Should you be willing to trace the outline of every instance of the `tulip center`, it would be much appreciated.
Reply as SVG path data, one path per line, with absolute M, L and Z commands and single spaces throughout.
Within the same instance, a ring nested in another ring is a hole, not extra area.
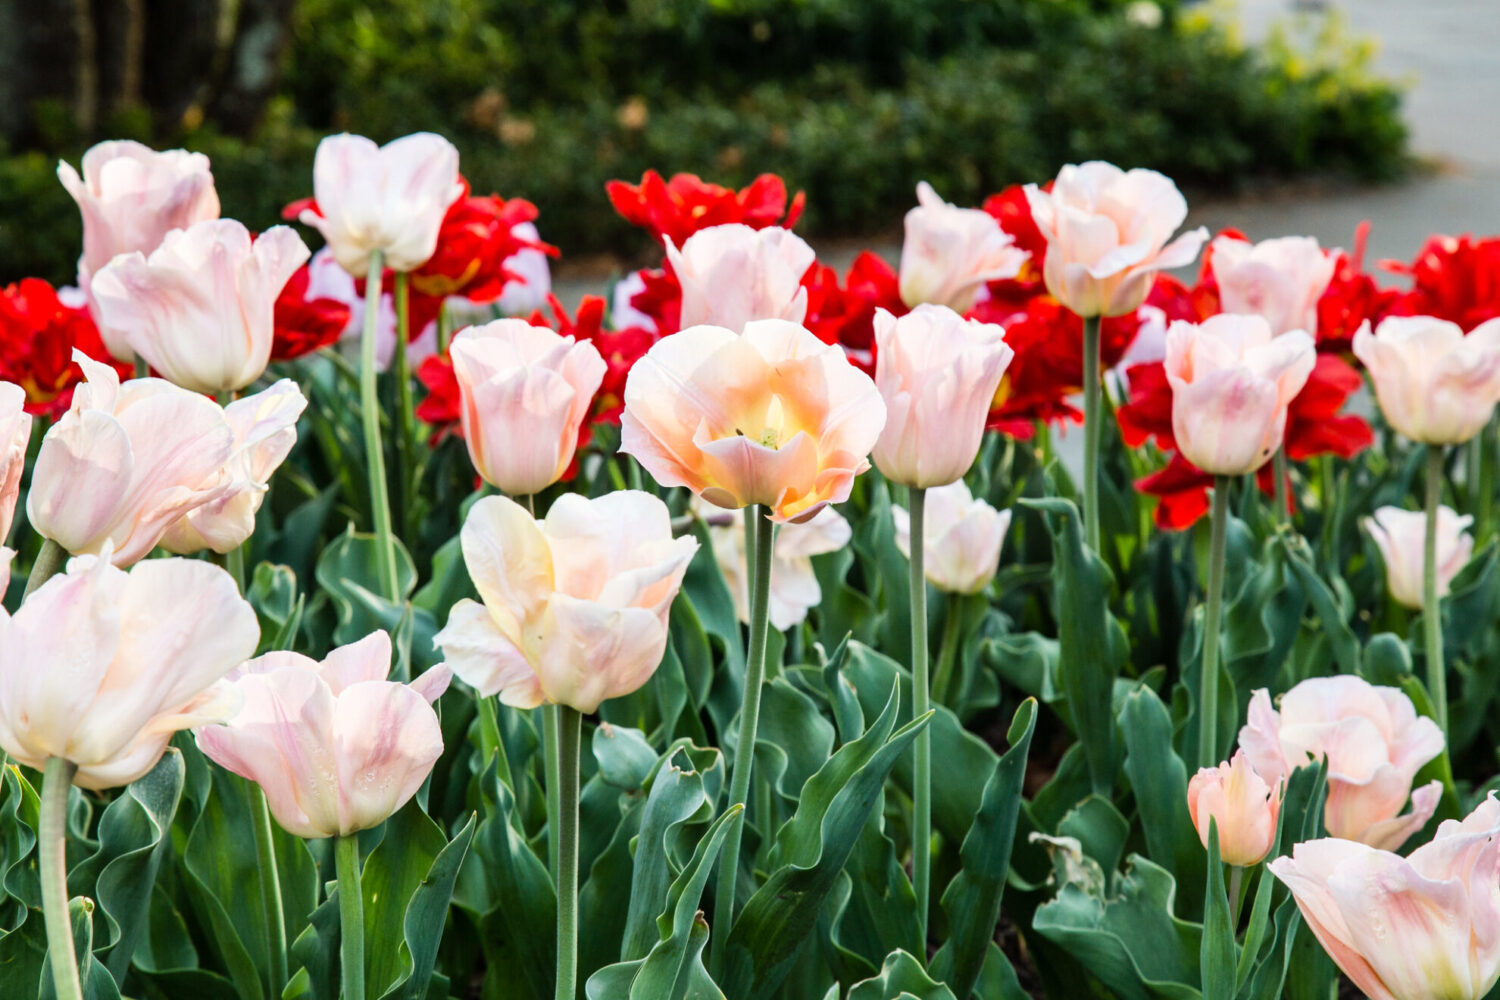
M 786 419 L 785 408 L 779 395 L 773 394 L 770 401 L 763 426 L 759 438 L 759 444 L 772 449 L 778 449 L 784 439 Z

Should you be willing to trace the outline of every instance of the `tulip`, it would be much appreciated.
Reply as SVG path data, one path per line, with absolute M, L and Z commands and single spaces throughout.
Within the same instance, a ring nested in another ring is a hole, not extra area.
M 1438 318 L 1393 316 L 1382 321 L 1372 335 L 1367 324 L 1354 335 L 1353 351 L 1370 372 L 1381 411 L 1394 430 L 1415 441 L 1436 445 L 1458 444 L 1473 438 L 1488 421 L 1500 396 L 1500 318 L 1482 323 L 1466 336 L 1458 325 Z
M 783 525 L 773 543 L 773 568 L 771 572 L 768 609 L 770 624 L 779 631 L 785 631 L 803 622 L 811 609 L 820 603 L 822 594 L 812 563 L 812 557 L 837 551 L 847 545 L 853 534 L 847 520 L 831 507 L 826 507 L 806 523 Z M 705 520 L 715 556 L 735 605 L 737 617 L 747 625 L 750 621 L 747 537 L 737 518 L 701 501 L 695 501 L 695 512 Z
M 187 554 L 209 549 L 224 555 L 248 541 L 255 527 L 256 515 L 267 492 L 270 478 L 285 459 L 297 441 L 296 421 L 308 403 L 294 382 L 284 378 L 260 393 L 235 401 L 225 408 L 224 417 L 233 432 L 233 445 L 222 470 L 229 487 L 219 498 L 185 514 L 169 527 L 159 543 L 170 552 Z
M 107 545 L 103 554 L 76 558 L 29 596 L 10 619 L 0 618 L 0 747 L 27 766 L 42 769 L 50 757 L 66 760 L 77 768 L 74 784 L 95 790 L 126 785 L 152 770 L 174 732 L 227 716 L 234 709 L 234 697 L 219 679 L 254 652 L 260 630 L 256 616 L 227 573 L 206 561 L 159 559 L 140 563 L 127 572 L 110 565 Z
M 109 546 L 113 563 L 126 567 L 147 555 L 174 523 L 197 508 L 222 500 L 234 487 L 224 469 L 233 449 L 234 431 L 214 401 L 160 379 L 137 379 L 121 383 L 114 369 L 75 351 L 74 359 L 83 369 L 88 381 L 76 387 L 70 409 L 47 431 L 34 467 L 26 506 L 29 520 L 37 531 L 73 554 L 100 554 Z
M 917 185 L 918 206 L 907 212 L 899 275 L 900 298 L 908 307 L 929 303 L 948 307 L 958 313 L 967 313 L 974 305 L 978 295 L 988 282 L 1015 277 L 1030 255 L 1016 246 L 995 217 L 980 209 L 964 209 L 945 202 L 925 180 Z
M 451 343 L 451 356 L 461 398 L 461 424 L 473 466 L 488 483 L 513 496 L 534 494 L 559 480 L 572 461 L 582 427 L 607 368 L 595 345 L 516 319 L 505 319 L 461 331 Z
M 1282 784 L 1270 785 L 1253 769 L 1243 751 L 1238 751 L 1230 761 L 1213 768 L 1201 768 L 1189 783 L 1187 793 L 1188 811 L 1206 849 L 1209 845 L 1210 821 L 1214 821 L 1218 836 L 1221 861 L 1231 866 L 1248 867 L 1259 863 L 1270 852 L 1276 838 L 1281 801 Z
M 465 192 L 458 170 L 458 150 L 443 137 L 423 132 L 409 135 L 379 147 L 366 137 L 344 134 L 325 137 L 319 144 L 314 160 L 314 186 L 316 207 L 303 210 L 300 221 L 321 231 L 339 264 L 354 277 L 365 277 L 372 252 L 381 252 L 385 266 L 399 272 L 409 272 L 423 265 L 435 252 L 440 228 L 449 206 Z
M 1216 476 L 1244 475 L 1257 470 L 1281 446 L 1289 405 L 1303 387 L 1317 360 L 1313 342 L 1309 334 L 1298 330 L 1276 338 L 1263 317 L 1227 315 L 1214 316 L 1200 324 L 1173 322 L 1167 331 L 1165 373 L 1173 391 L 1173 435 L 1182 455 L 1203 471 Z
M 18 497 L 32 430 L 32 416 L 24 410 L 27 399 L 25 389 L 10 382 L 0 382 L 0 546 L 4 543 L 9 533 Z
M 1253 692 L 1246 725 L 1239 733 L 1240 745 L 1257 773 L 1269 781 L 1280 780 L 1292 770 L 1327 756 L 1329 790 L 1323 820 L 1330 835 L 1393 851 L 1428 821 L 1437 805 L 1442 785 L 1437 780 L 1412 792 L 1412 782 L 1419 768 L 1443 752 L 1442 730 L 1430 719 L 1418 716 L 1410 699 L 1396 688 L 1374 686 L 1356 676 L 1342 675 L 1304 680 L 1281 697 L 1279 714 L 1264 688 Z M 1410 814 L 1398 816 L 1410 793 L 1413 808 Z
M 887 420 L 871 455 L 878 470 L 893 482 L 919 488 L 943 486 L 961 479 L 977 456 L 988 413 L 1002 377 L 1015 352 L 1003 341 L 1005 331 L 1000 326 L 965 320 L 946 306 L 921 305 L 899 319 L 883 309 L 876 309 L 874 331 L 877 348 L 875 382 L 885 404 Z
M 275 226 L 253 241 L 247 229 L 238 221 L 217 218 L 169 233 L 149 257 L 137 251 L 118 257 L 93 276 L 91 290 L 102 326 L 125 338 L 131 349 L 170 381 L 188 390 L 215 395 L 244 388 L 260 377 L 269 362 L 275 329 L 274 310 L 276 299 L 292 274 L 309 258 L 308 248 L 290 227 Z
M 630 694 L 646 682 L 659 665 L 667 638 L 667 613 L 698 543 L 690 538 L 672 539 L 668 509 L 658 498 L 640 491 L 621 491 L 590 500 L 574 493 L 559 496 L 544 519 L 535 521 L 522 506 L 505 497 L 488 497 L 473 505 L 460 533 L 466 566 L 483 602 L 459 600 L 436 639 L 454 673 L 483 696 L 498 694 L 503 703 L 529 709 L 545 703 L 564 704 L 586 714 L 594 712 L 603 700 Z
M 1444 820 L 1432 842 L 1418 847 L 1407 858 L 1347 840 L 1321 839 L 1295 845 L 1292 855 L 1271 861 L 1270 871 L 1290 889 L 1303 916 L 1323 948 L 1362 993 L 1375 1000 L 1481 1000 L 1500 979 L 1500 803 L 1492 793 L 1463 820 Z
M 678 248 L 669 238 L 665 239 L 666 256 L 681 288 L 681 326 L 716 325 L 738 332 L 753 321 L 774 319 L 800 323 L 807 313 L 807 292 L 800 282 L 816 257 L 811 247 L 789 230 L 774 226 L 759 230 L 737 223 L 710 227 L 693 234 Z
M 1318 328 L 1317 305 L 1334 275 L 1336 258 L 1322 250 L 1314 237 L 1283 237 L 1252 244 L 1242 239 L 1220 236 L 1213 241 L 1208 259 L 1218 288 L 1221 313 L 1258 315 L 1265 319 L 1276 336 L 1297 330 L 1313 332 Z
M 91 278 L 118 254 L 137 252 L 147 255 L 156 249 L 170 231 L 219 217 L 220 209 L 207 155 L 179 150 L 157 152 L 137 142 L 125 140 L 100 143 L 87 150 L 82 161 L 83 177 L 68 163 L 58 163 L 58 178 L 79 206 L 83 222 L 83 252 L 78 265 L 78 283 L 87 295 L 91 290 Z M 91 301 L 104 343 L 114 357 L 129 363 L 133 358 L 128 342 L 118 333 L 102 325 L 96 306 Z
M 925 576 L 928 582 L 942 591 L 954 594 L 977 594 L 984 590 L 996 573 L 1005 536 L 1011 521 L 1011 510 L 997 511 L 982 499 L 973 498 L 964 481 L 960 480 L 949 485 L 927 490 L 923 523 Z M 892 506 L 896 545 L 903 555 L 910 556 L 911 534 L 910 515 L 903 507 Z
M 1423 566 L 1426 518 L 1424 512 L 1403 510 L 1390 505 L 1376 509 L 1373 517 L 1363 519 L 1362 523 L 1379 549 L 1385 566 L 1388 591 L 1393 599 L 1407 608 L 1421 609 L 1423 601 Z M 1461 516 L 1446 506 L 1439 506 L 1437 520 L 1437 592 L 1439 597 L 1447 596 L 1452 580 L 1468 562 L 1474 547 L 1474 540 L 1467 530 L 1474 520 L 1471 516 Z
M 276 822 L 290 834 L 311 839 L 346 835 L 378 826 L 403 806 L 419 788 L 443 751 L 442 732 L 431 703 L 446 690 L 450 674 L 444 667 L 433 668 L 408 685 L 387 680 L 391 662 L 391 640 L 385 631 L 375 631 L 354 643 L 334 649 L 322 662 L 294 652 L 272 652 L 245 663 L 228 678 L 241 698 L 241 708 L 221 724 L 198 729 L 197 746 L 213 761 L 262 787 Z
M 631 369 L 625 386 L 621 452 L 633 455 L 662 486 L 685 486 L 713 505 L 733 509 L 755 504 L 767 506 L 774 522 L 807 521 L 825 505 L 847 500 L 855 477 L 870 467 L 866 457 L 878 439 L 885 420 L 885 407 L 872 380 L 848 362 L 839 348 L 824 344 L 802 326 L 780 320 L 748 323 L 742 336 L 721 327 L 695 326 L 658 341 Z
M 502 267 L 515 276 L 505 283 L 495 304 L 504 315 L 526 315 L 545 306 L 552 287 L 550 267 L 547 253 L 527 245 L 504 259 Z M 521 222 L 512 227 L 513 234 L 520 239 L 535 243 L 540 243 L 540 232 L 533 222 Z

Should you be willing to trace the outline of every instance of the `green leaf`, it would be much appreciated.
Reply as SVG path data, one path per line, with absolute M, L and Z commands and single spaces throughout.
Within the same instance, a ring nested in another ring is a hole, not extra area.
M 1357 673 L 1359 665 L 1359 644 L 1348 623 L 1348 615 L 1314 563 L 1305 539 L 1284 532 L 1280 537 L 1287 553 L 1288 564 L 1306 591 L 1309 600 L 1321 623 L 1341 673 Z
M 307 926 L 294 940 L 289 950 L 293 968 L 301 966 L 281 995 L 285 1000 L 339 1000 L 339 949 L 340 915 L 336 896 L 331 896 L 310 914 Z
M 1231 924 L 1230 905 L 1224 881 L 1216 819 L 1211 819 L 1208 853 L 1208 877 L 1205 881 L 1204 924 L 1200 955 L 1200 972 L 1204 1000 L 1232 1000 L 1235 992 L 1237 960 L 1234 929 Z
M 656 766 L 658 761 L 658 755 L 640 730 L 601 722 L 594 730 L 591 747 L 599 766 L 599 776 L 605 783 L 624 791 L 638 791 Z
M 1205 874 L 1204 852 L 1187 807 L 1187 768 L 1173 749 L 1171 720 L 1166 707 L 1154 691 L 1141 686 L 1126 697 L 1120 710 L 1120 727 L 1126 747 L 1124 769 L 1130 781 L 1149 855 L 1168 870 L 1179 884 L 1201 885 Z M 1195 908 L 1184 916 L 1196 916 Z
M 888 955 L 878 975 L 853 985 L 846 1000 L 954 1000 L 956 994 L 948 986 L 929 977 L 918 960 L 906 952 L 899 950 Z M 838 1000 L 838 989 L 836 984 L 824 1000 Z
M 257 652 L 293 649 L 300 626 L 304 604 L 304 595 L 299 593 L 296 577 L 289 567 L 264 562 L 256 565 L 246 598 L 255 610 L 261 626 L 261 640 Z
M 754 1000 L 774 997 L 818 919 L 824 903 L 881 794 L 883 784 L 898 759 L 932 717 L 930 712 L 892 734 L 900 702 L 899 686 L 893 682 L 885 708 L 863 737 L 844 746 L 805 784 L 794 816 L 779 832 L 771 856 L 772 874 L 748 902 L 730 932 L 723 986 L 729 994 Z
M 75 952 L 84 1000 L 121 1000 L 118 985 L 103 964 L 95 959 L 92 948 L 94 901 L 84 897 L 72 897 L 68 907 Z M 38 1000 L 57 1000 L 50 963 L 50 953 L 41 978 Z
M 40 889 L 34 865 L 24 863 L 36 845 L 35 831 L 39 812 L 39 798 L 16 764 L 9 763 L 0 770 L 0 918 L 0 928 L 16 928 L 26 921 L 30 905 L 40 906 Z
M 556 956 L 555 928 L 557 919 L 555 890 L 547 869 L 512 823 L 511 815 L 515 807 L 513 795 L 498 778 L 493 760 L 481 780 L 481 822 L 474 841 L 476 859 L 489 883 L 488 898 L 494 901 L 493 908 L 482 917 L 480 932 L 487 966 L 486 981 L 499 984 L 499 996 L 514 995 L 524 987 L 526 996 L 546 997 L 553 992 Z
M 346 532 L 327 546 L 318 559 L 316 577 L 318 584 L 331 598 L 337 611 L 338 623 L 332 637 L 332 645 L 341 645 L 353 642 L 377 629 L 396 631 L 405 613 L 404 607 L 386 600 L 381 594 L 377 545 L 375 536 L 356 533 L 351 525 Z M 416 570 L 403 545 L 396 540 L 399 593 L 405 598 L 410 595 L 416 583 Z M 415 650 L 424 651 L 431 646 L 415 646 Z M 426 634 L 430 641 L 434 628 Z M 431 614 L 422 613 L 431 622 Z
M 394 966 L 395 976 L 381 996 L 383 1000 L 401 997 L 405 1000 L 419 1000 L 426 996 L 433 973 L 454 886 L 475 831 L 476 819 L 472 814 L 469 820 L 439 852 L 404 904 L 399 897 L 387 896 L 378 902 L 385 910 L 403 910 L 400 941 L 390 950 L 398 959 Z M 378 857 L 394 835 L 401 835 L 398 823 L 394 829 L 388 825 L 385 837 L 365 865 L 366 874 L 370 873 L 372 863 L 406 864 L 412 861 L 407 853 L 394 858 Z M 386 962 L 373 963 L 371 977 L 366 981 L 378 991 L 381 981 L 373 976 L 386 968 Z M 367 903 L 372 906 L 377 902 L 370 894 L 365 881 Z M 386 882 L 393 885 L 405 880 L 388 878 Z M 373 940 L 367 936 L 367 951 Z
M 944 891 L 941 901 L 952 932 L 932 960 L 931 968 L 938 977 L 949 984 L 957 997 L 968 997 L 975 987 L 1000 918 L 1002 901 L 1021 800 L 1021 788 L 1037 715 L 1037 701 L 1027 698 L 1016 711 L 1007 736 L 1011 747 L 998 761 L 985 787 L 981 806 L 960 850 L 961 870 Z

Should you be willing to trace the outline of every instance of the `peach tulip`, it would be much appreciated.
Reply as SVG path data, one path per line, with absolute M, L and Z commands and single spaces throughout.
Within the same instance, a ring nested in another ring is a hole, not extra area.
M 1303 916 L 1322 947 L 1359 990 L 1372 1000 L 1481 1000 L 1500 979 L 1500 803 L 1492 793 L 1463 820 L 1444 820 L 1432 841 L 1415 849 L 1407 858 L 1347 840 L 1323 839 L 1296 844 L 1291 855 L 1271 861 L 1270 871 L 1290 889 Z
M 847 500 L 855 477 L 870 468 L 867 458 L 886 420 L 885 406 L 872 380 L 849 363 L 838 347 L 828 345 L 796 323 L 770 320 L 747 323 L 742 336 L 722 327 L 696 326 L 660 340 L 632 367 L 625 386 L 621 452 L 633 455 L 663 486 L 685 486 L 713 505 L 731 509 L 762 503 L 777 522 L 810 520 L 824 505 Z
M 1165 342 L 1165 373 L 1173 391 L 1172 414 L 1174 440 L 1182 455 L 1207 474 L 1233 476 L 1251 473 L 1269 460 L 1282 443 L 1289 404 L 1298 395 L 1317 361 L 1312 337 L 1300 330 L 1276 338 L 1263 317 L 1222 314 L 1198 324 L 1179 321 L 1170 325 Z
M 234 432 L 221 409 L 210 399 L 160 379 L 137 379 L 121 383 L 114 369 L 73 352 L 88 381 L 76 387 L 70 408 L 46 433 L 34 467 L 26 506 L 29 520 L 36 530 L 73 554 L 97 554 L 109 547 L 114 564 L 125 567 L 146 556 L 175 522 L 199 507 L 222 500 L 234 487 L 224 468 L 233 450 Z
M 1103 161 L 1063 166 L 1050 192 L 1028 184 L 1025 191 L 1034 220 L 1049 245 L 1043 267 L 1045 284 L 1052 295 L 1079 316 L 1114 316 L 1132 313 L 1143 304 L 1158 271 L 1190 265 L 1209 235 L 1202 226 L 1167 242 L 1186 217 L 1187 204 L 1172 180 L 1154 171 L 1139 168 L 1126 171 Z
M 294 652 L 272 652 L 243 664 L 228 677 L 240 699 L 240 709 L 222 723 L 197 730 L 197 747 L 214 762 L 260 786 L 273 816 L 286 832 L 308 839 L 347 835 L 379 825 L 413 797 L 443 751 L 442 731 L 432 704 L 447 688 L 451 675 L 445 667 L 432 668 L 409 685 L 387 680 L 393 651 L 388 633 L 376 630 L 357 642 L 333 649 L 322 662 Z
M 50 756 L 67 759 L 78 767 L 75 784 L 94 789 L 127 785 L 156 766 L 174 732 L 227 717 L 235 707 L 233 692 L 219 679 L 255 651 L 259 635 L 258 618 L 227 573 L 206 561 L 161 558 L 140 563 L 127 572 L 110 565 L 107 543 L 101 557 L 81 556 L 34 591 L 8 620 L 0 613 L 0 747 L 27 766 L 41 770 Z
M 1426 514 L 1421 511 L 1409 511 L 1391 506 L 1382 506 L 1362 522 L 1380 551 L 1385 567 L 1388 591 L 1393 599 L 1407 608 L 1421 609 L 1423 601 L 1422 593 L 1424 569 Z M 1437 514 L 1437 589 L 1439 598 L 1447 595 L 1452 580 L 1468 562 L 1473 551 L 1474 539 L 1466 530 L 1474 521 L 1470 515 L 1461 516 L 1446 506 L 1439 506 Z
M 1207 849 L 1212 820 L 1217 831 L 1221 861 L 1231 866 L 1246 867 L 1258 864 L 1270 852 L 1276 838 L 1282 791 L 1281 783 L 1269 784 L 1254 770 L 1243 751 L 1237 751 L 1230 761 L 1213 768 L 1201 768 L 1189 783 L 1187 793 L 1188 810 L 1203 844 Z
M 1367 323 L 1354 335 L 1353 352 L 1370 372 L 1382 414 L 1395 430 L 1414 441 L 1438 445 L 1463 443 L 1474 437 L 1488 421 L 1500 396 L 1500 319 L 1487 320 L 1465 335 L 1457 324 L 1424 315 L 1383 319 L 1372 335 Z
M 25 411 L 26 391 L 13 383 L 0 381 L 0 545 L 8 538 L 18 497 L 32 430 L 32 416 Z
M 984 590 L 997 571 L 1002 547 L 1011 519 L 1011 510 L 997 511 L 984 500 L 973 498 L 966 484 L 961 479 L 949 485 L 928 490 L 925 495 L 924 540 L 924 570 L 928 582 L 942 591 L 957 594 L 976 594 Z M 896 545 L 903 555 L 910 557 L 910 515 L 903 507 L 892 507 Z
M 503 703 L 527 709 L 551 702 L 591 714 L 604 699 L 623 696 L 640 688 L 657 669 L 666 647 L 668 611 L 698 544 L 691 538 L 672 539 L 669 511 L 661 499 L 640 491 L 617 491 L 592 500 L 571 492 L 556 499 L 544 520 L 535 520 L 525 509 L 506 497 L 488 497 L 473 505 L 460 532 L 465 563 L 483 603 L 462 599 L 452 609 L 446 627 L 435 637 L 454 673 L 485 697 L 498 693 Z
M 912 308 L 924 302 L 944 306 L 963 314 L 973 307 L 980 291 L 991 281 L 1015 277 L 1030 255 L 1014 245 L 1012 237 L 1002 229 L 998 220 L 980 209 L 965 209 L 946 203 L 925 180 L 917 186 L 918 205 L 905 215 L 905 236 L 900 259 L 899 290 L 902 301 Z
M 1316 239 L 1309 237 L 1284 237 L 1253 243 L 1221 235 L 1212 242 L 1211 268 L 1218 287 L 1221 313 L 1259 315 L 1267 321 L 1275 336 L 1298 330 L 1312 332 L 1317 330 L 1317 304 L 1332 279 L 1336 260 L 1321 249 Z
M 244 544 L 254 531 L 256 515 L 267 492 L 270 478 L 297 442 L 296 422 L 308 403 L 293 381 L 284 378 L 262 392 L 231 402 L 223 414 L 234 434 L 232 449 L 223 469 L 229 481 L 229 490 L 215 500 L 188 512 L 169 527 L 159 543 L 170 552 L 188 554 L 208 549 L 224 554 Z
M 319 144 L 314 161 L 314 190 L 317 209 L 305 209 L 299 220 L 320 231 L 341 267 L 356 278 L 366 276 L 372 251 L 382 252 L 386 268 L 407 273 L 423 265 L 434 254 L 441 225 L 449 206 L 463 193 L 457 148 L 441 136 L 421 131 L 380 146 L 362 136 L 343 134 L 325 137 Z
M 899 319 L 881 308 L 875 313 L 874 334 L 877 347 L 875 381 L 886 406 L 887 420 L 871 456 L 877 469 L 894 483 L 923 488 L 946 485 L 964 477 L 977 456 L 989 409 L 1002 377 L 1015 352 L 1005 343 L 1002 326 L 965 320 L 947 306 L 921 305 Z
M 216 395 L 246 387 L 260 377 L 269 362 L 274 332 L 274 303 L 289 278 L 309 258 L 309 250 L 296 233 L 286 226 L 274 226 L 253 240 L 241 222 L 217 218 L 169 233 L 148 257 L 137 251 L 119 256 L 94 275 L 91 290 L 102 325 L 124 337 L 130 348 L 165 378 L 186 389 Z
M 814 250 L 790 230 L 774 226 L 758 230 L 742 224 L 726 224 L 703 229 L 686 239 L 679 250 L 669 238 L 664 240 L 668 261 L 682 289 L 680 326 L 717 325 L 739 332 L 751 321 L 777 319 L 800 323 L 807 311 L 807 292 L 800 282 L 815 258 Z
M 1442 785 L 1436 780 L 1414 791 L 1411 784 L 1418 770 L 1444 750 L 1443 733 L 1431 719 L 1418 716 L 1410 699 L 1396 688 L 1374 686 L 1356 676 L 1342 675 L 1304 680 L 1281 697 L 1279 713 L 1264 688 L 1253 692 L 1246 725 L 1239 733 L 1240 746 L 1257 772 L 1268 781 L 1280 780 L 1292 770 L 1327 756 L 1329 790 L 1324 812 L 1325 828 L 1333 836 L 1392 851 L 1422 828 L 1437 807 Z M 1410 793 L 1412 812 L 1398 816 Z
M 89 298 L 96 320 L 102 321 L 90 294 L 92 277 L 118 254 L 137 252 L 150 255 L 170 231 L 219 217 L 220 206 L 207 156 L 179 149 L 159 152 L 131 140 L 101 142 L 87 150 L 82 160 L 82 177 L 69 163 L 59 163 L 56 173 L 79 207 L 83 222 L 83 251 L 78 264 L 78 284 Z M 119 361 L 132 361 L 132 351 L 124 337 L 103 324 L 100 331 L 106 347 Z
M 852 530 L 847 520 L 831 507 L 824 507 L 815 517 L 804 523 L 783 525 L 776 533 L 773 545 L 773 568 L 770 575 L 768 613 L 769 623 L 780 632 L 790 629 L 805 620 L 810 610 L 821 602 L 822 593 L 812 562 L 812 557 L 837 551 L 845 547 L 852 538 Z M 749 623 L 749 590 L 746 533 L 738 516 L 696 499 L 695 512 L 705 521 L 715 557 L 735 605 L 740 622 Z
M 607 367 L 593 344 L 515 319 L 504 319 L 461 331 L 452 341 L 451 356 L 461 398 L 461 424 L 472 462 L 482 478 L 503 492 L 515 496 L 538 493 L 559 479 L 572 461 L 582 426 Z

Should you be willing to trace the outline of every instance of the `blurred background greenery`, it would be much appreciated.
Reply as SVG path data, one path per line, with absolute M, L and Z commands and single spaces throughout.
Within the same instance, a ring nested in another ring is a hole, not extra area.
M 542 234 L 572 257 L 603 252 L 629 258 L 650 248 L 609 211 L 602 187 L 607 179 L 687 170 L 733 185 L 772 170 L 808 193 L 806 235 L 867 235 L 893 229 L 924 178 L 949 200 L 971 204 L 1008 183 L 1049 177 L 1060 164 L 1095 157 L 1163 170 L 1192 191 L 1230 191 L 1265 180 L 1313 174 L 1385 179 L 1408 167 L 1398 88 L 1370 72 L 1371 48 L 1330 25 L 1308 51 L 1277 41 L 1248 47 L 1203 6 L 1161 0 L 224 0 L 0 0 L 0 283 L 30 274 L 70 282 L 79 245 L 78 215 L 53 174 L 59 156 L 74 161 L 92 141 L 115 136 L 202 150 L 211 155 L 225 213 L 258 228 L 274 222 L 283 203 L 310 193 L 312 152 L 320 135 L 345 129 L 383 140 L 424 128 L 452 138 L 475 190 L 529 198 L 540 207 Z

